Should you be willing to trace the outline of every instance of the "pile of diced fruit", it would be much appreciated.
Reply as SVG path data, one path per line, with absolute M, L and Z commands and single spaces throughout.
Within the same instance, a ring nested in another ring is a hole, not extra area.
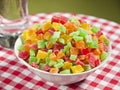
M 30 65 L 35 68 L 48 72 L 52 73 L 65 74 L 70 74 L 81 73 L 89 70 L 98 66 L 99 65 L 107 58 L 108 54 L 109 41 L 103 34 L 98 27 L 90 25 L 84 21 L 81 20 L 74 16 L 70 18 L 68 18 L 64 16 L 61 16 L 57 15 L 59 16 L 54 16 L 50 19 L 46 20 L 44 23 L 40 24 L 36 24 L 31 26 L 28 30 L 24 30 L 21 36 L 20 37 L 22 43 L 19 47 L 18 49 L 19 53 L 19 57 L 21 58 L 25 61 Z

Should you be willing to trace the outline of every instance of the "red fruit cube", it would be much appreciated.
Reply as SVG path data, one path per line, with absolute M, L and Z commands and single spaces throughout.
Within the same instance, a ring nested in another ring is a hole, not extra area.
M 98 58 L 97 60 L 93 53 L 89 53 L 87 54 L 88 56 L 88 61 L 91 67 L 96 67 L 97 65 L 98 63 L 99 65 Z
M 29 53 L 27 51 L 23 50 L 19 52 L 19 57 L 26 61 L 27 61 L 29 57 Z
M 54 29 L 50 29 L 47 31 L 53 35 L 55 30 Z
M 86 55 L 90 52 L 89 49 L 90 48 L 83 48 L 85 49 L 81 49 L 81 53 L 82 55 Z
M 56 56 L 58 54 L 59 50 L 60 49 L 54 48 L 53 51 L 55 54 Z
M 95 64 L 96 66 L 100 65 L 100 59 L 96 59 Z
M 43 70 L 49 72 L 49 71 L 51 67 L 48 65 L 44 65 L 43 68 Z
M 105 44 L 103 44 L 104 50 L 106 52 L 108 52 L 108 46 Z
M 76 62 L 76 64 L 83 66 L 85 65 L 81 60 L 77 59 Z
M 57 17 L 57 15 L 52 17 L 52 22 L 57 22 L 58 23 L 65 24 L 68 20 L 68 18 L 67 17 L 58 15 Z
M 45 34 L 44 33 L 41 29 L 37 31 L 36 32 L 37 35 L 41 34 Z
M 38 69 L 40 67 L 34 62 L 30 63 L 31 66 Z
M 33 49 L 35 50 L 38 50 L 38 47 L 36 43 L 33 44 L 29 47 Z
M 65 56 L 63 57 L 64 61 L 69 62 L 73 62 L 73 60 L 69 60 L 71 59 L 67 56 Z
M 60 43 L 56 42 L 58 43 L 55 43 L 54 47 L 55 49 L 59 49 L 59 50 L 64 48 L 64 45 Z

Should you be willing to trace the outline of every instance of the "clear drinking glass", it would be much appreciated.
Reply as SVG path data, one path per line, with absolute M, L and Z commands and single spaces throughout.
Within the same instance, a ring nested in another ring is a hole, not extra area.
M 10 47 L 14 45 L 14 41 L 22 31 L 28 27 L 28 11 L 27 0 L 0 0 L 0 45 L 7 47 Z

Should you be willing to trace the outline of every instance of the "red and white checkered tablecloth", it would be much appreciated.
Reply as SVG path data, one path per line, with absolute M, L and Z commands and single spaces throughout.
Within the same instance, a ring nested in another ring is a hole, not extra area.
M 80 14 L 61 13 L 50 13 L 44 14 L 46 13 L 42 13 L 38 14 L 32 15 L 29 17 L 31 23 L 41 23 L 44 19 L 49 18 L 53 15 L 56 14 L 64 15 L 68 17 L 70 17 L 73 15 L 74 15 L 83 20 L 85 20 L 93 25 L 100 27 L 101 29 L 104 33 L 110 40 L 112 44 L 112 49 L 111 56 L 109 60 L 104 66 L 97 70 L 86 78 L 85 80 L 71 85 L 60 85 L 54 84 L 51 82 L 44 81 L 38 76 L 29 71 L 27 67 L 25 66 L 20 62 L 18 60 L 15 56 L 14 51 L 9 49 L 4 48 L 0 46 L 0 90 L 19 90 L 17 89 L 24 90 L 30 90 L 28 89 L 37 90 L 120 90 L 120 25 L 114 22 L 109 21 L 104 19 L 98 18 L 91 16 Z

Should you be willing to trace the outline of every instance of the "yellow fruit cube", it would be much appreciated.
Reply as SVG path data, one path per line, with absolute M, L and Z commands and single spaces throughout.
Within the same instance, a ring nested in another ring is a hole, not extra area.
M 64 62 L 64 64 L 62 68 L 65 69 L 70 69 L 72 67 L 72 63 L 68 62 Z
M 73 73 L 79 73 L 84 71 L 83 67 L 80 65 L 75 65 L 77 66 L 72 66 L 71 69 Z
M 52 25 L 53 29 L 55 29 L 57 31 L 59 28 L 60 24 L 55 22 L 53 22 Z
M 50 39 L 52 35 L 50 32 L 46 32 L 44 35 L 44 39 L 46 40 L 50 40 Z
M 38 50 L 37 54 L 37 58 L 40 59 L 45 59 L 47 56 L 47 52 L 40 50 Z
M 90 30 L 91 27 L 90 24 L 84 23 L 82 23 L 81 26 L 83 28 L 86 30 Z
M 67 34 L 62 34 L 60 37 L 64 39 L 66 43 L 70 42 L 72 40 L 72 36 L 66 35 Z
M 24 30 L 22 36 L 22 38 L 26 39 L 24 40 L 29 39 L 30 35 L 29 37 L 29 31 L 28 30 Z
M 49 20 L 45 22 L 42 27 L 42 30 L 45 31 L 51 28 L 51 21 Z
M 104 35 L 101 35 L 98 39 L 100 43 L 103 43 L 104 41 Z

